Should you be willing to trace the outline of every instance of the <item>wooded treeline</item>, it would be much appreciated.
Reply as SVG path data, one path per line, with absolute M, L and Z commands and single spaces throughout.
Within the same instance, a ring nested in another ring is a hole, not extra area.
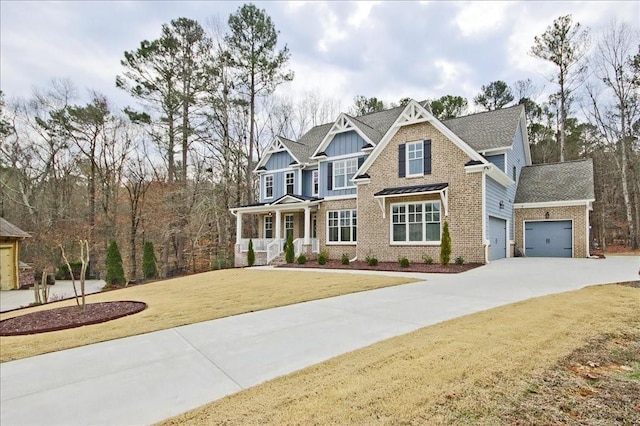
M 106 96 L 96 91 L 89 93 L 89 103 L 79 104 L 80 95 L 73 82 L 59 78 L 36 90 L 27 98 L 0 100 L 0 174 L 2 216 L 34 235 L 23 244 L 23 259 L 34 264 L 37 270 L 52 269 L 61 264 L 59 244 L 74 254 L 79 238 L 91 241 L 91 275 L 104 274 L 105 253 L 110 242 L 116 240 L 123 254 L 127 279 L 140 278 L 143 244 L 154 243 L 162 277 L 232 265 L 235 224 L 228 207 L 256 202 L 257 184 L 251 173 L 266 146 L 276 134 L 295 140 L 313 126 L 334 120 L 341 111 L 340 102 L 315 92 L 294 100 L 275 96 L 275 89 L 295 76 L 288 68 L 289 50 L 278 44 L 278 31 L 265 11 L 246 3 L 224 22 L 215 19 L 204 24 L 182 17 L 162 26 L 159 37 L 123 54 L 121 74 L 114 76 L 117 85 L 136 101 L 122 111 L 114 107 Z M 560 17 L 534 42 L 531 53 L 558 68 L 548 79 L 557 89 L 549 99 L 540 103 L 541 90 L 529 80 L 516 82 L 511 86 L 499 80 L 485 85 L 473 100 L 478 109 L 490 110 L 521 103 L 526 107 L 533 162 L 548 162 L 593 157 L 596 168 L 596 204 L 592 219 L 597 240 L 637 246 L 640 212 L 639 100 L 640 70 L 639 36 L 623 23 L 612 23 L 603 33 L 593 36 L 568 17 Z M 449 95 L 429 101 L 434 114 L 442 119 L 466 114 L 468 100 Z M 358 115 L 387 107 L 380 99 L 357 96 L 350 112 Z

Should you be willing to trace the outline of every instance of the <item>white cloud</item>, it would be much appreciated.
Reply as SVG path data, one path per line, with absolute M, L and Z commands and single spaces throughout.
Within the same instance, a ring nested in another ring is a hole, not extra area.
M 380 1 L 360 1 L 356 3 L 356 9 L 354 13 L 348 18 L 348 24 L 358 29 L 363 23 L 367 24 L 369 16 L 373 7 L 381 3 Z
M 508 12 L 513 3 L 509 2 L 472 2 L 458 3 L 460 10 L 455 19 L 457 25 L 462 34 L 466 37 L 479 37 L 486 36 L 501 29 L 508 19 Z

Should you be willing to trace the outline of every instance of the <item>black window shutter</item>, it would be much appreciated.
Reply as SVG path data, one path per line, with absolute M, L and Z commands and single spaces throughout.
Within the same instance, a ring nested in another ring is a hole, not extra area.
M 333 164 L 334 163 L 330 162 L 328 164 L 328 171 L 327 186 L 327 190 L 332 190 L 333 174 Z
M 424 141 L 423 152 L 423 159 L 424 165 L 423 163 L 424 175 L 431 174 L 432 169 L 431 152 L 431 140 L 426 140 Z
M 405 177 L 406 173 L 406 156 L 405 152 L 406 148 L 405 144 L 400 144 L 398 148 L 398 173 L 399 177 Z
M 357 165 L 358 169 L 361 167 L 364 162 L 364 157 L 359 157 L 358 160 Z

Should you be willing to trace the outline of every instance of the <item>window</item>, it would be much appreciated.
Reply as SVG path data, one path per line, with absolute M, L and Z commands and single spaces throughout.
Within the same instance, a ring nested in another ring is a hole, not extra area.
M 408 170 L 407 176 L 423 175 L 423 141 L 416 142 L 408 143 L 407 142 L 406 147 Z
M 335 243 L 353 243 L 357 241 L 357 210 L 340 210 L 338 211 L 328 211 L 328 242 Z
M 269 239 L 273 238 L 273 220 L 272 216 L 265 216 L 264 221 L 264 238 Z
M 286 172 L 285 175 L 285 194 L 293 194 L 294 192 L 294 172 Z
M 391 241 L 397 243 L 401 242 L 418 243 L 440 243 L 440 220 L 441 218 L 439 202 L 424 202 L 421 203 L 391 204 L 392 216 L 391 230 L 392 236 Z
M 293 236 L 294 224 L 294 215 L 292 214 L 288 214 L 286 215 L 285 216 L 285 238 L 289 238 L 289 235 Z
M 318 170 L 313 170 L 312 173 L 312 195 L 314 196 L 318 196 L 319 192 L 319 175 Z
M 333 189 L 342 189 L 350 187 L 354 187 L 349 181 L 357 171 L 358 167 L 358 162 L 357 158 L 345 159 L 347 160 L 335 161 L 333 164 Z
M 265 198 L 272 198 L 273 196 L 273 183 L 274 179 L 273 175 L 266 175 L 265 178 Z

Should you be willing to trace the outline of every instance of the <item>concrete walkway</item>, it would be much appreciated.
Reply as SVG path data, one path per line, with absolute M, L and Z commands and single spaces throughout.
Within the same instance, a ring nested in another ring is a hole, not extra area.
M 27 306 L 35 301 L 35 297 L 33 288 L 29 289 L 0 291 L 0 312 L 4 312 L 15 309 Z M 74 296 L 72 281 L 68 280 L 58 280 L 55 284 L 49 286 L 49 300 L 53 301 L 71 298 Z M 101 280 L 85 280 L 85 294 L 90 294 L 100 292 L 105 285 L 105 281 Z M 80 293 L 80 282 L 76 280 L 76 290 Z
M 388 338 L 456 317 L 533 297 L 573 290 L 592 284 L 637 280 L 640 257 L 612 257 L 605 260 L 575 259 L 506 259 L 457 275 L 431 274 L 422 282 L 347 295 L 231 317 L 0 364 L 0 422 L 3 426 L 18 425 L 120 425 L 147 424 L 161 420 L 268 380 Z

